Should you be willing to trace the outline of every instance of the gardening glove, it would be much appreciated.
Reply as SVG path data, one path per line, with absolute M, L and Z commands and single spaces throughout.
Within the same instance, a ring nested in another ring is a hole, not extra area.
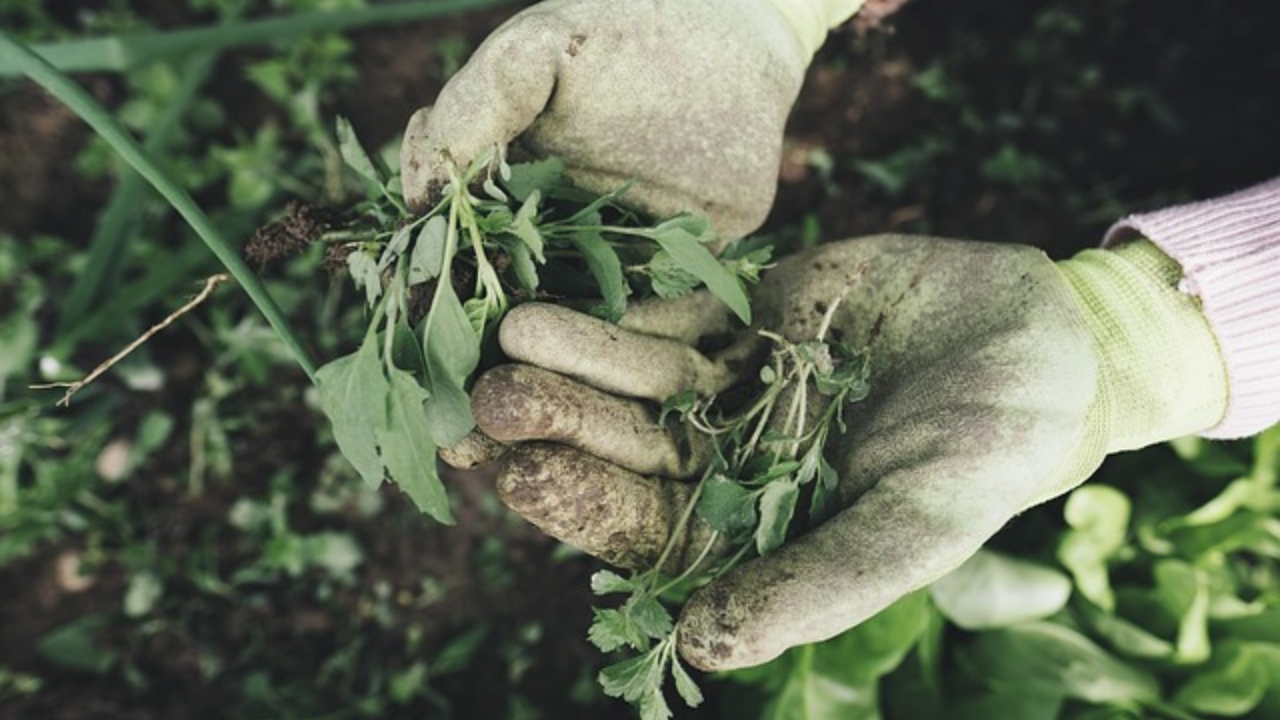
M 745 563 L 693 594 L 680 616 L 679 649 L 691 664 L 711 671 L 764 663 L 792 646 L 830 638 L 957 567 L 1016 514 L 1069 490 L 1087 478 L 1107 455 L 1212 427 L 1225 413 L 1228 383 L 1217 344 L 1194 298 L 1178 291 L 1180 267 L 1144 239 L 1055 264 L 1034 248 L 889 235 L 825 245 L 781 261 L 753 292 L 757 324 L 797 342 L 818 338 L 823 316 L 838 299 L 826 337 L 868 350 L 870 396 L 845 410 L 848 432 L 833 431 L 825 452 L 839 474 L 836 515 L 764 557 Z M 697 442 L 657 426 L 644 404 L 686 389 L 716 394 L 744 374 L 740 342 L 725 357 L 705 357 L 689 343 L 728 328 L 727 313 L 706 299 L 644 309 L 644 320 L 622 328 L 556 306 L 528 305 L 513 310 L 500 330 L 500 342 L 512 359 L 531 365 L 497 369 L 479 381 L 472 396 L 476 419 L 485 433 L 505 441 L 522 441 L 505 456 L 499 476 L 500 493 L 511 507 L 552 535 L 619 564 L 651 565 L 690 492 L 690 485 L 658 476 L 695 477 Z M 682 544 L 701 547 L 697 536 Z
M 430 206 L 449 179 L 446 158 L 461 168 L 492 151 L 502 153 L 513 140 L 528 155 L 561 158 L 570 181 L 590 193 L 607 193 L 634 181 L 624 200 L 635 209 L 660 218 L 687 211 L 704 214 L 725 240 L 742 236 L 760 226 L 773 200 L 786 118 L 799 90 L 808 63 L 829 27 L 847 19 L 864 0 L 701 0 L 694 2 L 547 0 L 521 12 L 495 31 L 439 94 L 433 108 L 423 108 L 411 117 L 404 136 L 400 158 L 403 192 L 411 208 L 420 211 Z

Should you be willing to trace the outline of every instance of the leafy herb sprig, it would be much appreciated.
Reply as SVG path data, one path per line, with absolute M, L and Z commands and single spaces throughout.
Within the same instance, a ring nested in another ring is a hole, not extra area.
M 537 298 L 556 300 L 597 299 L 593 312 L 612 320 L 620 318 L 632 293 L 675 297 L 703 284 L 747 324 L 751 311 L 743 282 L 755 280 L 769 257 L 767 248 L 737 254 L 722 263 L 709 249 L 718 241 L 705 218 L 683 214 L 653 225 L 618 204 L 627 187 L 602 196 L 590 196 L 568 185 L 556 160 L 509 166 L 496 152 L 463 168 L 452 167 L 441 200 L 425 214 L 413 216 L 402 197 L 398 178 L 364 150 L 348 122 L 337 122 L 338 145 L 343 159 L 365 181 L 370 193 L 342 226 L 324 236 L 344 262 L 372 313 L 360 348 L 318 369 L 319 403 L 333 425 L 335 442 L 366 482 L 375 488 L 388 476 L 425 512 L 443 523 L 453 522 L 448 500 L 435 468 L 436 449 L 456 444 L 474 428 L 466 389 L 480 364 L 485 341 L 512 303 Z
M 591 197 L 567 185 L 555 160 L 509 166 L 499 154 L 480 159 L 464 169 L 453 167 L 441 201 L 417 218 L 406 209 L 396 177 L 365 153 L 346 121 L 338 121 L 338 142 L 344 161 L 366 181 L 372 192 L 346 225 L 326 236 L 345 256 L 345 264 L 372 313 L 360 349 L 318 369 L 320 404 L 333 423 L 336 442 L 364 479 L 375 488 L 388 476 L 427 513 L 443 522 L 452 522 L 448 499 L 435 470 L 435 450 L 458 442 L 474 428 L 466 388 L 480 364 L 485 340 L 512 303 L 535 298 L 562 300 L 598 299 L 591 311 L 616 322 L 633 293 L 675 298 L 703 285 L 749 326 L 752 312 L 743 283 L 755 281 L 771 256 L 768 246 L 742 245 L 716 256 L 708 249 L 718 241 L 704 217 L 683 214 L 649 226 L 618 203 L 628 188 Z M 626 596 L 616 608 L 597 609 L 588 639 L 605 652 L 629 650 L 638 654 L 605 667 L 598 676 L 605 693 L 637 705 L 643 720 L 662 720 L 672 715 L 662 690 L 669 674 L 686 705 L 697 706 L 704 696 L 677 656 L 679 628 L 664 601 L 710 581 L 753 554 L 764 555 L 781 545 L 793 528 L 802 494 L 809 493 L 809 520 L 825 517 L 837 475 L 823 452 L 833 427 L 845 430 L 843 407 L 866 396 L 867 361 L 863 352 L 825 338 L 838 298 L 834 299 L 815 339 L 796 343 L 770 331 L 760 333 L 774 346 L 771 361 L 760 370 L 761 395 L 742 413 L 726 414 L 715 398 L 674 397 L 663 407 L 712 437 L 715 452 L 654 567 L 627 576 L 601 570 L 591 580 L 595 594 Z M 696 560 L 675 578 L 662 572 L 696 516 L 713 530 Z M 416 317 L 426 296 L 425 318 Z
M 669 673 L 679 696 L 692 708 L 703 702 L 702 694 L 675 653 L 680 628 L 660 599 L 670 591 L 682 592 L 714 580 L 753 554 L 764 555 L 779 547 L 793 531 L 802 492 L 809 492 L 808 523 L 816 523 L 827 517 L 838 478 L 824 451 L 833 428 L 846 431 L 844 408 L 868 395 L 868 357 L 861 349 L 825 339 L 830 321 L 840 301 L 838 297 L 828 308 L 815 339 L 796 343 L 774 332 L 760 331 L 774 345 L 770 361 L 760 369 L 761 393 L 744 412 L 726 417 L 714 398 L 700 399 L 688 392 L 667 401 L 663 414 L 674 412 L 714 440 L 715 454 L 669 537 L 668 544 L 653 566 L 625 578 L 611 571 L 598 571 L 591 580 L 596 595 L 626 595 L 619 608 L 597 609 L 588 637 L 604 653 L 626 648 L 641 653 L 603 668 L 598 678 L 605 692 L 638 706 L 642 720 L 664 720 L 672 715 L 662 690 Z M 695 516 L 714 530 L 698 556 L 677 578 L 667 579 L 661 574 L 677 542 L 691 535 L 688 528 Z

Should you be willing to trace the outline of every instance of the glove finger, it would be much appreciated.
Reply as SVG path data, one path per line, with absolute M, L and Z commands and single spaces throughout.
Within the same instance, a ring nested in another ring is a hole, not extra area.
M 472 161 L 490 151 L 502 152 L 515 137 L 529 127 L 544 109 L 555 87 L 559 58 L 569 43 L 567 30 L 550 14 L 525 12 L 513 18 L 488 37 L 465 64 L 444 86 L 432 107 L 419 109 L 411 118 L 405 131 L 400 156 L 402 191 L 409 208 L 417 213 L 429 208 L 448 181 L 447 160 L 464 170 Z
M 688 425 L 673 429 L 659 423 L 657 412 L 643 403 L 613 396 L 533 365 L 503 365 L 489 371 L 476 382 L 471 397 L 473 413 L 480 431 L 501 443 L 542 440 L 564 443 L 638 473 L 683 479 L 694 477 L 710 460 L 712 449 L 708 439 Z
M 614 565 L 635 569 L 651 567 L 662 556 L 673 528 L 678 523 L 694 490 L 695 485 L 647 478 L 573 448 L 549 443 L 534 442 L 517 445 L 508 453 L 499 472 L 497 487 L 500 499 L 512 509 L 547 534 Z M 696 521 L 676 538 L 663 570 L 675 573 L 696 559 L 715 536 L 708 527 Z
M 617 325 L 640 334 L 670 339 L 692 347 L 697 347 L 733 333 L 737 328 L 735 317 L 730 309 L 704 289 L 671 299 L 653 298 L 629 304 L 625 314 Z
M 510 311 L 499 329 L 499 341 L 505 353 L 513 359 L 563 374 L 606 392 L 661 402 L 682 392 L 692 390 L 702 396 L 714 395 L 736 383 L 750 366 L 744 359 L 753 353 L 758 343 L 751 337 L 712 360 L 688 345 L 667 338 L 644 335 L 566 308 L 538 303 L 527 303 Z
M 479 468 L 489 464 L 500 457 L 506 449 L 503 444 L 484 433 L 480 429 L 475 429 L 460 441 L 449 448 L 439 448 L 438 453 L 440 459 L 450 467 L 460 470 L 469 470 Z
M 922 478 L 913 472 L 914 477 L 885 478 L 851 506 L 810 533 L 761 558 L 750 561 L 696 592 L 682 611 L 679 651 L 693 665 L 704 670 L 726 670 L 766 663 L 792 646 L 825 640 L 863 622 L 899 598 L 930 583 L 960 565 L 1026 503 L 1005 488 L 1006 500 L 993 493 L 979 492 L 961 494 L 943 489 L 944 483 L 934 482 L 925 492 L 906 491 Z M 951 475 L 937 475 L 953 488 L 965 486 L 969 479 L 959 479 Z

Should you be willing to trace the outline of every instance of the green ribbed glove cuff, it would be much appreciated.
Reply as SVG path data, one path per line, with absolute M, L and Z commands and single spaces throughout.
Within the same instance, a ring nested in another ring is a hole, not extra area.
M 768 0 L 787 21 L 789 26 L 794 30 L 804 49 L 806 62 L 812 57 L 823 43 L 830 29 L 848 20 L 861 8 L 866 0 Z
M 1091 414 L 1091 441 L 1111 452 L 1134 449 L 1206 429 L 1218 423 L 1225 413 L 1228 391 L 1226 368 L 1215 338 L 1196 299 L 1177 289 L 1183 274 L 1179 265 L 1147 240 L 1137 240 L 1110 250 L 1087 250 L 1058 265 L 1079 302 L 1080 311 L 1097 344 L 1100 360 L 1098 396 Z

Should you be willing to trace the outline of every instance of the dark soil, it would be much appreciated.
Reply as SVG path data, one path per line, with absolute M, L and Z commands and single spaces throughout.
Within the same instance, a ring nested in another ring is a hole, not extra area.
M 913 232 L 1036 245 L 1058 258 L 1095 244 L 1117 214 L 1229 191 L 1280 173 L 1280 59 L 1273 36 L 1278 12 L 1254 3 L 1246 13 L 1226 0 L 1039 2 L 914 0 L 883 29 L 838 32 L 819 53 L 791 121 L 778 198 L 765 230 L 791 242 L 804 232 L 826 240 L 878 232 Z M 146 689 L 66 673 L 38 656 L 34 641 L 52 629 L 90 614 L 118 615 L 126 569 L 110 564 L 97 569 L 87 587 L 71 586 L 58 573 L 59 560 L 90 549 L 58 545 L 0 571 L 0 668 L 34 673 L 55 683 L 58 691 L 0 705 L 0 719 L 219 718 L 254 668 L 236 665 L 237 648 L 258 647 L 280 673 L 313 679 L 337 641 L 360 637 L 366 654 L 403 647 L 408 624 L 422 628 L 424 647 L 437 647 L 469 622 L 488 621 L 493 637 L 508 637 L 530 622 L 542 623 L 543 636 L 531 646 L 536 662 L 517 685 L 552 718 L 621 716 L 621 712 L 570 704 L 567 690 L 598 658 L 583 640 L 590 617 L 587 579 L 595 566 L 587 560 L 551 561 L 554 544 L 509 517 L 486 509 L 492 490 L 479 478 L 454 485 L 460 500 L 458 528 L 444 529 L 408 521 L 392 528 L 352 514 L 339 518 L 367 553 L 362 579 L 408 592 L 428 576 L 441 579 L 450 591 L 432 607 L 402 611 L 402 624 L 383 628 L 358 606 L 358 592 L 339 586 L 323 601 L 286 592 L 203 598 L 178 612 L 185 622 L 144 636 L 107 639 L 150 680 Z M 299 401 L 294 407 L 252 408 L 258 426 L 237 436 L 238 479 L 192 499 L 175 478 L 190 461 L 181 442 L 163 452 L 120 492 L 137 517 L 154 518 L 154 525 L 130 530 L 178 562 L 212 541 L 230 564 L 255 552 L 241 536 L 212 536 L 237 498 L 266 494 L 278 469 L 321 454 L 313 445 L 315 418 Z M 87 238 L 109 187 L 82 178 L 72 163 L 89 135 L 70 113 L 28 85 L 0 84 L 0 231 L 22 239 L 40 233 Z M 333 112 L 349 116 L 366 143 L 377 145 L 400 131 L 410 113 L 434 97 L 448 55 L 435 40 L 461 36 L 473 47 L 508 14 L 497 10 L 438 23 L 359 33 L 358 65 L 364 78 L 334 103 Z M 482 655 L 467 675 L 440 679 L 438 685 L 464 718 L 503 717 L 506 666 L 499 656 Z M 926 148 L 902 188 L 891 190 L 870 180 L 859 160 L 884 160 L 911 148 Z M 157 356 L 171 371 L 198 377 L 209 360 L 192 354 L 192 338 L 179 331 L 158 338 Z M 1014 182 L 991 162 L 1008 146 L 1030 159 Z M 508 579 L 495 585 L 480 557 L 496 537 Z M 215 684 L 202 680 L 201 660 L 212 649 L 229 665 Z M 336 520 L 305 515 L 294 519 L 299 530 L 318 531 Z M 935 69 L 947 77 L 946 87 L 931 95 L 920 78 Z M 113 100 L 109 78 L 82 78 L 102 100 Z M 176 394 L 160 398 L 184 418 L 192 397 Z M 1057 29 L 1053 17 L 1082 18 Z M 404 499 L 388 490 L 387 501 L 400 508 Z

